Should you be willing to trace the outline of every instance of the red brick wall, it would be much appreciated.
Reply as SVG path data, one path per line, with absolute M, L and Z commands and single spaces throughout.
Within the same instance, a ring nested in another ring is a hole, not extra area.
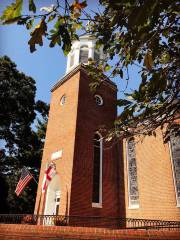
M 86 73 L 81 69 L 71 76 L 61 85 L 52 92 L 48 125 L 47 130 L 40 175 L 38 190 L 36 201 L 35 213 L 37 213 L 40 196 L 42 181 L 46 164 L 50 159 L 52 153 L 62 149 L 63 153 L 62 158 L 55 161 L 58 173 L 60 179 L 59 183 L 61 192 L 61 198 L 59 214 L 107 216 L 120 216 L 124 217 L 124 202 L 120 202 L 120 196 L 124 196 L 123 188 L 120 190 L 120 184 L 123 185 L 119 177 L 120 165 L 119 158 L 120 154 L 118 154 L 119 148 L 116 143 L 113 147 L 108 148 L 103 151 L 103 181 L 102 208 L 92 208 L 92 188 L 93 166 L 93 140 L 94 134 L 101 126 L 106 128 L 101 132 L 104 136 L 112 126 L 117 114 L 116 105 L 116 87 L 110 83 L 105 82 L 99 89 L 97 93 L 103 97 L 104 102 L 103 106 L 97 106 L 94 99 L 94 95 L 90 90 L 89 86 L 90 80 Z M 63 94 L 66 94 L 67 98 L 64 106 L 60 106 L 60 99 Z M 40 213 L 43 214 L 43 205 L 44 197 L 41 198 Z
M 98 106 L 95 102 L 93 93 L 89 89 L 90 78 L 83 72 L 81 72 L 80 79 L 79 97 L 77 119 L 75 147 L 73 170 L 71 191 L 70 210 L 70 215 L 80 215 L 103 216 L 121 216 L 119 209 L 120 205 L 119 196 L 118 171 L 118 155 L 116 145 L 109 148 L 104 143 L 103 158 L 103 182 L 102 186 L 103 190 L 102 195 L 102 208 L 98 208 L 92 207 L 92 197 L 93 175 L 93 140 L 95 132 L 102 126 L 105 129 L 101 131 L 102 135 L 106 135 L 108 130 L 112 128 L 115 119 L 117 114 L 116 111 L 116 89 L 112 86 L 108 84 L 102 84 L 96 94 L 101 95 L 104 101 L 103 106 Z
M 51 160 L 51 154 L 61 149 L 63 150 L 62 158 L 55 160 L 58 175 L 60 179 L 59 184 L 59 189 L 61 192 L 61 199 L 60 210 L 59 214 L 68 214 L 68 210 L 69 202 L 71 191 L 71 182 L 74 153 L 75 136 L 77 113 L 77 109 L 79 89 L 79 78 L 80 72 L 77 72 L 67 81 L 54 91 L 52 93 L 48 123 L 45 142 L 42 161 L 39 182 L 37 195 L 36 199 L 35 214 L 38 208 L 41 191 L 42 182 L 46 165 L 47 162 Z M 64 105 L 60 105 L 60 98 L 66 93 L 66 101 Z M 43 214 L 43 205 L 44 197 L 42 197 L 41 202 L 40 213 Z
M 142 143 L 139 140 L 136 146 L 137 169 L 140 207 L 137 209 L 128 209 L 128 194 L 126 150 L 125 145 L 119 142 L 111 144 L 113 146 L 104 145 L 103 156 L 103 183 L 102 208 L 92 208 L 93 152 L 93 135 L 100 127 L 104 128 L 101 132 L 103 137 L 111 127 L 116 116 L 116 89 L 109 83 L 103 83 L 97 92 L 103 97 L 104 101 L 103 106 L 97 106 L 94 100 L 93 94 L 89 89 L 90 78 L 81 69 L 74 73 L 61 85 L 52 92 L 52 96 L 45 145 L 44 149 L 38 191 L 36 202 L 35 213 L 37 212 L 41 189 L 42 180 L 46 164 L 50 159 L 52 153 L 62 149 L 63 153 L 62 158 L 55 161 L 60 179 L 59 184 L 61 192 L 61 198 L 59 214 L 102 216 L 112 216 L 155 219 L 180 220 L 180 208 L 176 208 L 175 192 L 170 157 L 169 146 L 163 144 L 162 135 L 160 131 L 157 132 L 157 137 L 146 137 Z M 67 97 L 64 107 L 60 105 L 60 99 L 64 93 Z M 40 214 L 42 213 L 43 201 L 42 197 Z
M 139 240 L 139 239 L 143 240 L 147 240 L 147 239 L 151 240 L 164 239 L 168 240 L 173 239 L 179 239 L 180 231 L 176 230 L 169 231 L 167 230 L 113 230 L 102 228 L 96 228 L 74 227 L 65 227 L 34 225 L 26 225 L 18 224 L 20 225 L 10 224 L 0 224 L 0 240 L 25 240 L 30 239 L 43 240 L 47 239 L 51 240 L 67 239 L 69 240 L 76 239 L 80 240 L 81 239 L 91 240 L 96 239 L 107 240 L 107 239 L 111 240 L 120 239 L 128 240 L 133 239 Z
M 157 135 L 156 137 L 152 136 L 145 137 L 141 143 L 140 138 L 136 138 L 136 152 L 137 172 L 137 176 L 139 192 L 139 203 L 140 205 L 138 209 L 132 209 L 128 208 L 128 187 L 126 149 L 126 145 L 124 142 L 124 159 L 125 183 L 126 211 L 127 217 L 136 218 L 162 219 L 167 220 L 180 220 L 180 208 L 176 206 L 175 190 L 174 185 L 172 168 L 170 156 L 170 152 L 169 145 L 163 143 L 162 133 L 159 129 L 156 133 Z

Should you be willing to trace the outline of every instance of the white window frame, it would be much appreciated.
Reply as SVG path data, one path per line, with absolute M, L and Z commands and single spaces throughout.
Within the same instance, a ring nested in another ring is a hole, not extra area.
M 67 95 L 63 94 L 60 99 L 60 105 L 63 106 L 66 102 L 66 96 Z
M 56 207 L 59 205 L 60 208 L 60 204 L 61 196 L 60 190 L 59 190 L 55 192 L 55 206 L 54 213 L 56 213 Z M 58 197 L 60 200 L 58 202 L 57 199 Z
M 88 63 L 89 53 L 89 49 L 88 45 L 81 45 L 79 51 L 79 63 L 81 63 L 85 65 L 89 64 Z M 87 62 L 82 63 L 81 60 L 81 51 L 87 51 L 88 54 L 86 55 L 88 55 Z
M 125 141 L 126 149 L 126 158 L 127 162 L 126 160 L 127 172 L 127 178 L 128 192 L 128 209 L 139 209 L 140 206 L 138 202 L 138 204 L 133 204 L 131 203 L 130 194 L 130 188 L 129 173 L 129 165 L 128 167 L 129 163 L 129 159 L 128 148 L 128 143 L 129 139 L 127 139 L 126 143 Z
M 61 148 L 61 150 L 54 152 L 51 154 L 51 160 L 56 160 L 62 158 L 63 151 Z
M 98 132 L 94 133 L 97 134 L 98 134 L 100 138 L 100 179 L 99 194 L 99 203 L 92 202 L 92 207 L 97 208 L 102 208 L 102 173 L 103 157 L 103 140 L 102 135 Z M 93 146 L 94 148 L 94 145 Z
M 101 96 L 97 94 L 95 96 L 94 94 L 95 101 L 98 106 L 102 106 L 103 104 L 103 100 L 102 96 Z M 97 100 L 98 98 L 99 102 Z
M 172 150 L 171 143 L 170 140 L 168 144 L 169 148 L 170 156 L 171 166 L 173 178 L 174 187 L 176 199 L 176 207 L 180 208 L 180 199 L 178 197 L 177 193 L 176 182 L 174 168 L 174 163 L 172 155 Z

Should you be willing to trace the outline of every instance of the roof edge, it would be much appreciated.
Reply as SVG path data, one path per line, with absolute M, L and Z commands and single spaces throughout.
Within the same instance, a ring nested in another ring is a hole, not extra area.
M 86 65 L 85 65 L 81 63 L 78 65 L 68 73 L 66 74 L 60 79 L 58 81 L 51 89 L 51 93 L 52 92 L 55 90 L 66 81 L 72 76 L 78 72 L 79 70 L 83 70 L 87 75 Z M 105 75 L 104 76 L 104 81 L 105 79 L 104 83 L 109 83 L 107 84 L 111 85 L 112 88 L 117 91 L 117 85 L 113 82 Z

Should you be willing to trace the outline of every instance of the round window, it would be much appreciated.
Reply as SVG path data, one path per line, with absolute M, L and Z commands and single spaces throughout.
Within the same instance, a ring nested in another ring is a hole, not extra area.
M 60 100 L 60 104 L 63 105 L 64 105 L 66 100 L 66 96 L 64 95 L 63 95 Z
M 103 105 L 103 99 L 100 95 L 96 95 L 94 96 L 96 104 L 100 106 Z

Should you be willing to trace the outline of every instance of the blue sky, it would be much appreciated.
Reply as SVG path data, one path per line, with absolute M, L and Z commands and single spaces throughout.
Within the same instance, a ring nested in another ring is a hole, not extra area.
M 37 47 L 37 51 L 30 54 L 28 42 L 29 38 L 29 31 L 23 26 L 19 26 L 14 24 L 10 25 L 0 26 L 0 56 L 6 55 L 10 57 L 17 65 L 18 70 L 23 72 L 27 75 L 35 79 L 36 83 L 37 90 L 36 95 L 36 99 L 40 99 L 48 103 L 50 102 L 50 90 L 53 85 L 64 75 L 66 67 L 66 58 L 63 53 L 60 47 L 58 46 L 51 48 L 48 47 L 48 41 L 44 41 L 44 47 Z M 136 67 L 130 67 L 130 80 L 129 89 L 134 89 L 137 87 L 139 78 L 138 73 L 139 69 Z M 119 79 L 115 79 L 119 90 L 118 96 L 120 97 L 124 96 L 119 92 L 123 90 L 126 84 L 125 80 Z M 98 1 L 94 0 L 88 0 L 88 11 L 92 10 L 97 11 Z M 50 0 L 43 1 L 40 0 L 36 1 L 38 8 L 51 5 L 51 4 L 56 1 Z M 7 0 L 1 0 L 0 5 L 0 9 L 2 10 L 13 1 Z

